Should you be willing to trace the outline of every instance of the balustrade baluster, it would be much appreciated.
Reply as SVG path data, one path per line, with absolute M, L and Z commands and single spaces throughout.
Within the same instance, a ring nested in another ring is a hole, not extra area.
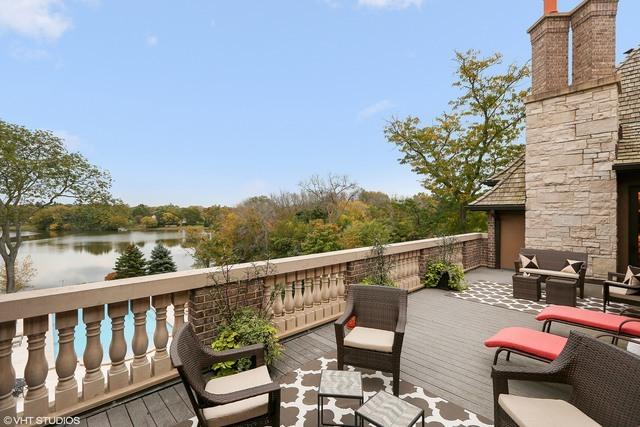
M 48 390 L 45 383 L 48 372 L 48 364 L 45 353 L 45 335 L 48 329 L 48 315 L 24 319 L 24 332 L 27 336 L 27 341 L 28 359 L 25 367 L 24 376 L 27 387 L 27 391 L 24 400 L 24 416 L 31 417 L 46 416 L 49 411 Z
M 280 333 L 285 332 L 286 326 L 284 316 L 284 305 L 282 297 L 282 288 L 281 284 L 284 279 L 283 276 L 277 276 L 273 278 L 273 286 L 272 291 L 274 291 L 273 300 L 273 317 L 272 321 L 275 326 Z
M 295 311 L 298 311 L 303 310 L 304 306 L 303 297 L 303 280 L 299 279 L 295 281 L 295 288 L 294 301 Z
M 315 320 L 314 302 L 313 289 L 313 280 L 314 270 L 309 270 L 305 271 L 304 286 L 305 324 L 312 324 Z
M 59 411 L 77 403 L 78 399 L 78 385 L 75 377 L 75 373 L 78 358 L 74 346 L 74 335 L 75 327 L 78 323 L 78 315 L 77 310 L 72 310 L 55 314 L 55 326 L 58 331 L 58 340 L 59 344 L 58 353 L 55 364 L 58 381 L 55 391 L 55 410 Z
M 132 346 L 134 358 L 131 364 L 131 382 L 134 383 L 150 378 L 151 372 L 151 368 L 149 360 L 146 354 L 148 347 L 148 338 L 146 330 L 146 313 L 150 306 L 148 297 L 134 300 L 131 303 L 131 308 L 134 315 L 134 332 Z
M 156 323 L 154 333 L 153 339 L 155 350 L 151 360 L 152 375 L 157 375 L 169 371 L 172 367 L 170 358 L 166 348 L 169 337 L 167 327 L 167 307 L 171 302 L 171 294 L 152 296 L 152 303 L 155 310 Z
M 322 288 L 321 290 L 322 302 L 328 302 L 330 298 L 329 281 L 329 276 L 325 274 L 321 278 Z
M 16 321 L 0 322 L 0 419 L 4 419 L 9 416 L 12 420 L 16 415 L 16 400 L 12 394 L 15 384 L 16 377 L 12 362 L 12 344 L 16 331 Z M 16 425 L 11 421 L 6 425 L 13 426 Z
M 172 334 L 180 328 L 184 324 L 185 318 L 185 310 L 186 304 L 188 300 L 188 292 L 179 292 L 173 293 L 171 297 L 174 311 L 174 321 L 172 329 Z
M 101 321 L 104 319 L 105 309 L 103 305 L 98 306 L 83 308 L 83 321 L 86 326 L 86 345 L 83 357 L 86 372 L 83 381 L 83 399 L 87 400 L 100 395 L 104 393 L 104 376 L 101 369 L 101 365 L 103 358 L 103 350 L 100 338 Z
M 114 303 L 108 305 L 108 315 L 111 320 L 112 337 L 109 347 L 109 353 L 111 364 L 107 376 L 108 390 L 113 391 L 126 387 L 129 383 L 129 373 L 126 365 L 124 361 L 127 350 L 127 345 L 124 334 L 124 327 L 125 317 L 129 310 L 129 304 L 127 300 L 122 302 Z
M 288 313 L 292 313 L 294 310 L 293 288 L 294 284 L 293 281 L 288 280 L 287 276 L 285 283 L 285 293 L 284 304 L 285 312 Z
M 337 286 L 338 296 L 339 308 L 340 312 L 344 311 L 346 304 L 345 300 L 346 298 L 346 290 L 344 282 L 344 274 L 340 271 L 337 276 Z
M 314 273 L 313 283 L 313 287 L 314 319 L 318 321 L 322 320 L 324 316 L 324 311 L 322 307 L 322 301 L 321 290 L 322 286 L 321 277 L 321 273 L 317 273 L 317 269 Z

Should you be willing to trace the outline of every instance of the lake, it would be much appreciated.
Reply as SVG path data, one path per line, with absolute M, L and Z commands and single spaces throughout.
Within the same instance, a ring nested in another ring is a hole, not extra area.
M 170 231 L 137 231 L 102 233 L 79 233 L 55 235 L 37 234 L 29 236 L 28 240 L 24 241 L 19 251 L 19 258 L 22 259 L 28 255 L 32 257 L 33 265 L 37 272 L 35 277 L 30 284 L 30 289 L 58 287 L 98 281 L 102 281 L 105 275 L 111 272 L 120 253 L 130 243 L 137 245 L 148 259 L 153 248 L 159 241 L 170 249 L 178 270 L 192 269 L 193 259 L 181 245 L 185 232 L 178 230 Z

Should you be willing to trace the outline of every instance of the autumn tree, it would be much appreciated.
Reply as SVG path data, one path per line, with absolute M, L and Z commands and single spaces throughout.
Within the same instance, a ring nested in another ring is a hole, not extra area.
M 484 180 L 506 165 L 523 152 L 523 146 L 517 142 L 523 129 L 525 114 L 523 99 L 529 93 L 520 87 L 529 75 L 528 66 L 511 65 L 502 68 L 502 55 L 497 53 L 483 58 L 478 51 L 471 50 L 464 53 L 456 52 L 455 59 L 457 66 L 456 79 L 452 86 L 460 90 L 460 96 L 449 103 L 450 110 L 434 119 L 431 125 L 423 126 L 419 118 L 411 116 L 404 119 L 392 119 L 385 129 L 386 139 L 397 146 L 401 153 L 400 163 L 410 165 L 413 171 L 422 176 L 422 184 L 440 203 L 441 207 L 456 215 L 451 231 L 465 231 L 469 227 L 465 207 L 482 193 Z
M 61 199 L 73 200 L 82 203 L 97 203 L 110 201 L 109 189 L 111 184 L 110 174 L 91 164 L 81 154 L 68 151 L 62 139 L 47 131 L 28 129 L 22 126 L 8 123 L 0 120 L 0 188 L 0 253 L 5 265 L 6 292 L 16 292 L 16 260 L 23 240 L 22 227 L 34 214 Z

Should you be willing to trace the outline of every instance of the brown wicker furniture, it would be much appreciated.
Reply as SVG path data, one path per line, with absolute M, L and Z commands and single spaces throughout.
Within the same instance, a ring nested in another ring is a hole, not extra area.
M 541 283 L 542 279 L 541 276 L 533 275 L 525 276 L 521 274 L 515 274 L 512 276 L 513 290 L 513 297 L 519 299 L 524 299 L 534 301 L 538 301 L 541 297 Z
M 547 304 L 551 304 L 569 306 L 575 307 L 577 294 L 576 291 L 576 280 L 570 280 L 553 277 L 548 277 L 546 281 L 546 300 Z
M 422 421 L 421 426 L 425 426 L 424 410 L 413 405 L 399 398 L 384 391 L 380 391 L 375 395 L 355 412 L 360 418 L 377 427 L 385 427 L 389 426 L 400 427 L 412 427 L 421 419 Z
M 623 294 L 611 292 L 611 288 L 628 289 L 639 289 L 636 287 L 631 286 L 621 283 L 624 279 L 625 273 L 608 272 L 608 280 L 603 283 L 603 311 L 605 311 L 610 302 L 616 302 L 636 306 L 640 306 L 640 293 Z
M 587 254 L 563 251 L 524 248 L 520 250 L 520 254 L 528 256 L 536 256 L 540 270 L 553 271 L 555 275 L 564 268 L 566 260 L 574 260 L 583 262 L 582 268 L 578 274 L 577 281 L 577 286 L 580 291 L 580 298 L 584 298 L 584 285 L 587 266 Z M 516 273 L 521 272 L 522 266 L 519 259 L 515 261 L 515 269 Z M 550 275 L 540 274 L 543 282 L 546 282 L 546 278 Z M 529 273 L 538 274 L 533 271 L 528 270 Z
M 321 373 L 320 384 L 317 395 L 317 426 L 324 426 L 328 425 L 335 426 L 338 424 L 329 424 L 324 422 L 324 399 L 330 397 L 338 399 L 352 399 L 357 400 L 360 406 L 364 403 L 364 397 L 361 373 L 357 371 L 329 370 L 323 370 Z M 352 427 L 359 427 L 360 423 L 357 413 L 355 415 L 355 423 Z
M 172 363 L 177 368 L 197 417 L 199 426 L 244 425 L 258 426 L 269 425 L 280 425 L 280 386 L 271 380 L 269 373 L 264 363 L 264 346 L 254 345 L 237 349 L 215 352 L 202 344 L 196 336 L 191 324 L 187 323 L 175 332 L 170 351 Z M 241 358 L 250 358 L 252 363 L 250 370 L 225 377 L 211 379 L 210 367 L 215 363 L 232 360 L 237 360 Z
M 406 322 L 407 306 L 407 291 L 397 288 L 367 285 L 351 285 L 349 289 L 346 308 L 343 314 L 335 323 L 335 331 L 337 347 L 338 369 L 343 370 L 344 364 L 393 373 L 393 393 L 398 396 L 399 390 L 400 360 Z M 357 325 L 345 338 L 345 325 L 352 316 L 357 316 Z
M 497 427 L 527 425 L 526 421 L 536 425 L 588 426 L 593 425 L 624 427 L 637 427 L 640 423 L 640 380 L 640 357 L 617 347 L 573 330 L 562 353 L 553 361 L 547 365 L 536 367 L 492 366 L 494 401 L 494 422 Z M 552 399 L 538 399 L 509 395 L 508 380 L 538 381 L 564 383 L 572 385 L 572 393 L 568 402 Z

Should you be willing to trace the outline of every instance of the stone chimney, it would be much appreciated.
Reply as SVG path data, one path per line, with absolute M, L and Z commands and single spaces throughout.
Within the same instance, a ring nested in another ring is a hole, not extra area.
M 618 0 L 585 0 L 571 12 L 571 25 L 573 33 L 573 62 L 572 67 L 573 85 L 595 80 L 615 74 L 616 19 Z
M 528 31 L 531 37 L 532 51 L 532 94 L 538 94 L 568 87 L 568 51 L 569 41 L 570 15 L 558 13 L 557 8 L 557 0 L 544 0 L 544 14 Z

